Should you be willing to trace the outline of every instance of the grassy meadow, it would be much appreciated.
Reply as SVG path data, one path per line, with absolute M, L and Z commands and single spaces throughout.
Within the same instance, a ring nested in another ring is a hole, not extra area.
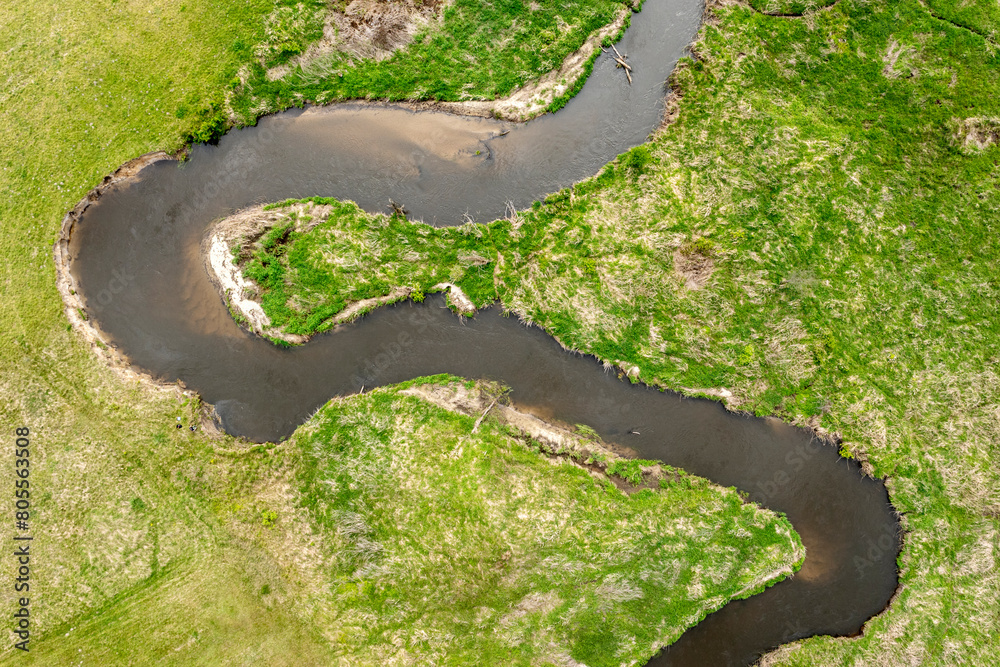
M 625 154 L 601 173 L 504 221 L 440 230 L 321 199 L 311 203 L 336 210 L 307 233 L 288 215 L 280 243 L 244 247 L 247 276 L 256 276 L 275 317 L 300 334 L 325 328 L 327 315 L 353 300 L 406 285 L 418 296 L 446 276 L 481 303 L 499 298 L 508 310 L 545 328 L 565 345 L 617 363 L 645 382 L 695 394 L 726 397 L 727 406 L 817 427 L 844 437 L 843 455 L 860 458 L 871 473 L 885 477 L 907 532 L 900 564 L 902 586 L 894 604 L 856 639 L 811 638 L 768 658 L 780 664 L 992 664 L 1000 635 L 1000 371 L 1000 239 L 1000 54 L 995 31 L 1000 11 L 994 3 L 841 1 L 794 18 L 806 5 L 771 3 L 713 5 L 694 52 L 671 79 L 680 97 L 678 116 L 646 144 Z
M 227 92 L 243 67 L 256 58 L 276 12 L 292 5 L 272 0 L 243 2 L 195 1 L 176 3 L 119 1 L 9 4 L 0 9 L 2 84 L 0 88 L 0 247 L 4 298 L 0 307 L 0 383 L 3 389 L 2 419 L 11 441 L 2 460 L 14 478 L 13 429 L 25 426 L 31 430 L 32 642 L 28 655 L 13 649 L 13 633 L 0 651 L 0 663 L 52 665 L 89 664 L 325 664 L 334 660 L 330 641 L 302 610 L 284 602 L 309 599 L 274 553 L 263 547 L 259 535 L 296 537 L 276 528 L 292 516 L 274 511 L 290 501 L 263 488 L 252 496 L 255 522 L 242 522 L 243 482 L 268 465 L 268 449 L 247 447 L 231 438 L 209 439 L 200 430 L 197 397 L 121 377 L 96 360 L 84 342 L 68 328 L 54 281 L 52 246 L 64 213 L 105 175 L 130 158 L 156 149 L 178 150 L 187 139 L 212 137 L 223 128 Z M 0 568 L 0 586 L 12 590 L 14 568 Z M 3 510 L 13 517 L 14 492 L 2 499 Z M 294 543 L 295 552 L 308 560 L 311 545 Z M 6 596 L 2 607 L 13 613 L 13 598 Z M 715 492 L 690 491 L 704 500 Z
M 777 664 L 993 664 L 1000 635 L 1000 402 L 997 222 L 1000 218 L 998 6 L 989 0 L 841 0 L 829 7 L 755 0 L 713 4 L 693 58 L 672 79 L 682 95 L 677 120 L 601 174 L 514 218 L 468 230 L 479 246 L 424 230 L 417 252 L 438 253 L 436 265 L 479 299 L 494 296 L 568 345 L 638 369 L 641 380 L 695 394 L 726 387 L 730 406 L 834 430 L 845 438 L 845 451 L 884 476 L 907 529 L 899 597 L 855 639 L 811 638 L 767 658 Z M 293 91 L 258 89 L 257 107 L 235 107 L 244 79 L 269 44 L 300 54 L 321 29 L 315 17 L 297 16 L 298 4 L 265 0 L 99 0 L 5 4 L 0 12 L 0 285 L 0 407 L 5 429 L 32 428 L 34 651 L 17 656 L 7 643 L 0 654 L 3 664 L 143 664 L 154 654 L 162 664 L 318 664 L 332 658 L 330 644 L 303 610 L 283 606 L 303 584 L 274 553 L 318 554 L 293 531 L 277 531 L 297 495 L 279 483 L 248 494 L 244 485 L 276 455 L 174 426 L 198 423 L 195 398 L 122 379 L 100 363 L 68 326 L 54 282 L 52 247 L 63 214 L 106 174 L 131 157 L 219 134 L 229 116 L 249 122 L 254 113 L 299 102 Z M 313 295 L 328 306 L 372 288 L 342 272 L 327 292 Z M 400 256 L 383 279 L 419 286 L 426 280 Z M 410 238 L 412 224 L 384 219 L 372 233 Z M 277 17 L 303 18 L 283 42 L 272 41 Z M 457 92 L 479 67 L 470 61 L 468 72 L 440 84 Z M 502 94 L 500 83 L 484 77 L 478 94 Z M 0 566 L 0 587 L 11 591 L 13 568 Z M 13 472 L 13 450 L 5 446 L 1 464 Z M 242 517 L 248 502 L 256 513 L 252 531 Z M 500 268 L 499 280 L 485 280 L 482 267 Z M 421 82 L 410 93 L 434 97 Z M 12 517 L 13 493 L 0 506 Z
M 294 10 L 283 9 L 274 15 L 279 25 L 267 33 L 257 59 L 247 65 L 233 84 L 229 105 L 234 119 L 251 125 L 259 115 L 307 101 L 322 103 L 348 99 L 421 100 L 453 101 L 495 100 L 561 66 L 565 58 L 580 48 L 588 37 L 616 20 L 625 7 L 631 8 L 632 3 L 621 0 L 500 0 L 486 3 L 479 0 L 417 0 L 407 17 L 389 12 L 392 2 L 370 2 L 365 13 L 350 14 L 348 2 L 328 3 L 345 14 L 327 48 L 309 52 L 301 35 L 321 33 L 325 2 L 314 0 Z M 560 108 L 577 90 L 574 80 L 562 82 L 569 90 L 549 102 L 549 109 Z M 585 65 L 581 84 L 593 63 Z M 364 36 L 367 42 L 357 43 Z
M 484 408 L 499 397 L 495 389 L 443 375 L 328 402 L 285 443 L 253 455 L 256 468 L 234 460 L 224 506 L 248 540 L 285 567 L 286 590 L 264 592 L 277 606 L 293 608 L 327 636 L 338 664 L 463 664 L 522 665 L 567 664 L 568 657 L 591 666 L 645 663 L 660 645 L 733 597 L 746 597 L 788 574 L 805 553 L 788 520 L 743 501 L 735 491 L 665 468 L 652 488 L 620 490 L 603 474 L 594 474 L 564 458 L 553 459 L 540 451 L 541 445 L 491 414 L 479 423 Z M 428 389 L 476 408 L 463 413 L 440 407 L 416 392 Z

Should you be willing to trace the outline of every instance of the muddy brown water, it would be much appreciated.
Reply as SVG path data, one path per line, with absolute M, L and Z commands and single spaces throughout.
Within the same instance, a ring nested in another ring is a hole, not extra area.
M 208 278 L 200 247 L 211 221 L 254 203 L 317 195 L 354 199 L 367 210 L 385 210 L 390 198 L 404 205 L 412 216 L 439 225 L 494 218 L 592 174 L 619 153 L 644 141 L 661 117 L 666 77 L 697 31 L 701 10 L 699 0 L 648 0 L 619 45 L 635 67 L 632 87 L 607 56 L 601 57 L 583 91 L 560 112 L 520 125 L 435 113 L 351 104 L 292 111 L 263 119 L 257 127 L 231 132 L 216 146 L 195 146 L 187 163 L 159 162 L 109 190 L 79 219 L 70 243 L 72 273 L 91 317 L 110 340 L 137 367 L 165 381 L 181 380 L 216 407 L 228 432 L 260 441 L 285 438 L 328 398 L 436 372 L 493 379 L 511 386 L 515 403 L 543 417 L 588 424 L 608 440 L 749 494 L 750 499 L 787 515 L 807 546 L 807 558 L 799 574 L 747 600 L 731 602 L 690 630 L 649 663 L 653 665 L 743 665 L 782 643 L 813 635 L 852 635 L 887 604 L 896 587 L 899 525 L 882 482 L 865 478 L 857 465 L 805 431 L 774 420 L 735 415 L 716 404 L 623 382 L 592 358 L 567 352 L 547 335 L 491 308 L 464 322 L 445 308 L 442 297 L 386 307 L 296 349 L 282 350 L 236 326 Z

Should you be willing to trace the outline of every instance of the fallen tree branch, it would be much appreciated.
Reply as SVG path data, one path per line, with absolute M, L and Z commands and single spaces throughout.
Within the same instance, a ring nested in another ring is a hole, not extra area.
M 495 399 L 480 416 L 476 421 L 472 430 L 472 433 L 476 433 L 483 420 L 494 406 L 497 404 Z
M 615 54 L 613 58 L 616 63 L 616 67 L 619 68 L 624 69 L 628 81 L 631 86 L 632 83 L 632 79 L 631 75 L 632 67 L 627 61 L 627 56 L 618 51 L 613 43 L 611 46 Z M 606 53 L 607 53 L 606 49 L 601 49 Z

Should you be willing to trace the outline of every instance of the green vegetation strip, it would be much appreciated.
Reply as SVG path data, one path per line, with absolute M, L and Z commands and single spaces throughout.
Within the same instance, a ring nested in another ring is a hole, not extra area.
M 292 481 L 297 505 L 306 508 L 315 568 L 292 568 L 287 577 L 310 591 L 307 601 L 316 624 L 331 640 L 338 659 L 354 664 L 564 664 L 568 658 L 593 666 L 639 664 L 730 598 L 751 595 L 787 575 L 805 557 L 801 542 L 786 519 L 741 500 L 737 492 L 664 467 L 651 488 L 620 490 L 603 474 L 594 474 L 566 459 L 550 459 L 536 442 L 488 414 L 480 424 L 479 415 L 497 397 L 490 388 L 443 375 L 329 402 L 272 455 L 268 470 Z M 248 502 L 234 516 L 268 527 L 265 532 L 300 531 L 290 506 L 256 507 Z M 445 409 L 425 398 L 427 393 L 476 410 L 471 414 Z M 261 544 L 286 544 L 280 536 L 259 537 Z M 628 475 L 635 461 L 610 465 Z
M 330 46 L 310 53 L 307 46 L 321 35 L 329 2 L 314 0 L 278 10 L 268 19 L 268 32 L 255 51 L 259 57 L 232 82 L 231 113 L 241 123 L 254 123 L 259 115 L 309 101 L 324 103 L 343 99 L 435 100 L 445 101 L 496 100 L 558 68 L 565 58 L 579 49 L 589 36 L 615 21 L 625 4 L 620 0 L 514 0 L 393 3 L 372 1 L 366 11 L 352 11 L 348 3 L 332 3 L 333 9 L 343 15 Z M 549 105 L 550 111 L 561 107 L 577 90 L 589 73 L 592 61 L 581 65 L 578 80 L 561 82 L 571 88 Z
M 445 231 L 341 208 L 341 222 L 317 226 L 314 240 L 289 235 L 287 256 L 257 257 L 287 267 L 282 287 L 290 308 L 304 308 L 287 322 L 307 332 L 310 315 L 356 293 L 376 293 L 382 281 L 424 290 L 445 274 L 481 303 L 497 296 L 508 309 L 543 327 L 566 345 L 624 365 L 649 384 L 727 398 L 727 405 L 840 433 L 845 455 L 861 457 L 868 471 L 889 478 L 889 490 L 908 532 L 900 562 L 902 591 L 887 612 L 869 623 L 864 636 L 850 641 L 813 638 L 779 654 L 793 664 L 915 660 L 928 664 L 992 664 L 1000 635 L 1000 376 L 997 353 L 1000 348 L 1000 52 L 985 35 L 1000 11 L 993 2 L 966 3 L 963 26 L 946 3 L 842 1 L 799 18 L 773 17 L 740 4 L 715 7 L 696 47 L 697 59 L 684 61 L 672 80 L 682 95 L 677 120 L 597 175 L 508 220 Z M 294 280 L 299 270 L 314 276 L 311 292 Z

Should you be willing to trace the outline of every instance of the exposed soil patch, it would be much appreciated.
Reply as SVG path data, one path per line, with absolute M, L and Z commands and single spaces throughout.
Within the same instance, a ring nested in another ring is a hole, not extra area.
M 477 308 L 470 298 L 456 285 L 452 283 L 439 283 L 434 286 L 434 290 L 447 290 L 446 303 L 462 316 L 469 316 L 473 315 L 477 312 Z
M 694 252 L 688 251 L 684 248 L 680 248 L 673 254 L 674 268 L 677 274 L 684 279 L 686 288 L 696 290 L 705 286 L 710 278 L 714 269 L 714 262 L 711 256 L 700 252 Z
M 222 293 L 226 302 L 234 316 L 256 333 L 295 343 L 305 342 L 297 337 L 289 336 L 271 327 L 271 321 L 254 297 L 258 287 L 244 277 L 237 257 L 232 254 L 231 247 L 242 246 L 246 238 L 257 238 L 277 222 L 274 216 L 269 216 L 258 206 L 238 213 L 225 219 L 214 228 L 203 249 L 209 274 Z
M 321 66 L 326 56 L 336 53 L 343 53 L 359 59 L 383 60 L 411 42 L 417 31 L 438 18 L 449 0 L 352 0 L 341 9 L 331 8 L 327 15 L 321 39 L 309 47 L 306 52 L 285 64 L 269 69 L 267 75 L 270 80 L 280 79 L 300 66 L 307 71 L 312 67 Z

